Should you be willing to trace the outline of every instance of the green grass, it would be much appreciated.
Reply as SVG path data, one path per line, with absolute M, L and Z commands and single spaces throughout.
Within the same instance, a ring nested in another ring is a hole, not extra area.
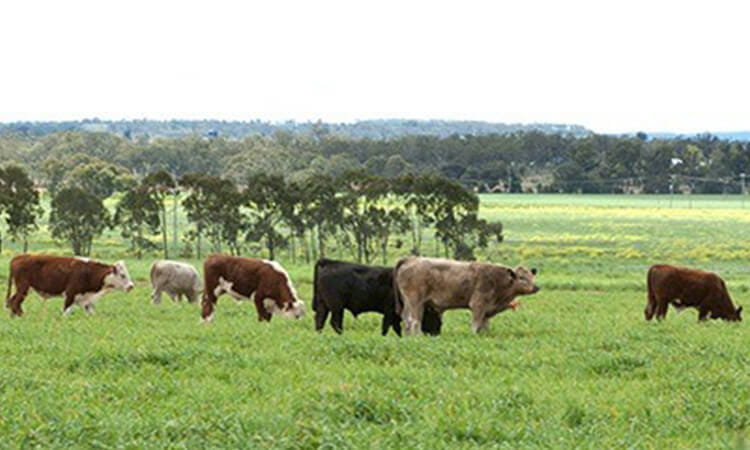
M 466 311 L 448 312 L 441 337 L 400 339 L 379 336 L 379 316 L 345 317 L 345 334 L 314 333 L 311 313 L 298 322 L 275 318 L 270 324 L 257 322 L 253 306 L 220 298 L 215 324 L 200 327 L 198 305 L 164 303 L 156 308 L 149 304 L 148 269 L 154 254 L 141 261 L 125 258 L 137 286 L 132 293 L 113 293 L 101 299 L 94 317 L 77 310 L 71 317 L 61 317 L 62 299 L 41 300 L 32 293 L 25 303 L 26 315 L 21 319 L 0 318 L 0 447 L 141 447 L 422 448 L 526 447 L 549 448 L 746 448 L 750 421 L 749 331 L 745 323 L 697 322 L 696 311 L 670 312 L 663 324 L 643 321 L 645 271 L 650 263 L 671 262 L 715 269 L 723 275 L 736 302 L 749 304 L 750 215 L 735 197 L 716 197 L 709 207 L 679 208 L 654 205 L 652 197 L 554 196 L 482 196 L 484 216 L 504 221 L 507 241 L 486 251 L 482 258 L 510 264 L 523 263 L 540 267 L 540 294 L 522 299 L 522 308 L 493 318 L 488 334 L 473 336 Z M 312 267 L 283 259 L 304 299 L 311 298 Z M 126 256 L 119 239 L 112 235 L 95 248 L 98 257 L 110 259 Z M 41 233 L 33 245 L 40 250 L 64 251 Z M 0 258 L 0 280 L 4 281 L 13 247 Z

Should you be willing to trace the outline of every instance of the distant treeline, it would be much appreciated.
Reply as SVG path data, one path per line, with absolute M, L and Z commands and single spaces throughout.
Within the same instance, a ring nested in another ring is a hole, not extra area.
M 297 122 L 295 121 L 271 122 L 256 120 L 246 121 L 198 120 L 131 120 L 109 121 L 94 119 L 78 121 L 48 122 L 24 122 L 0 123 L 0 135 L 14 134 L 33 137 L 40 137 L 48 134 L 65 131 L 108 132 L 130 139 L 147 139 L 159 137 L 178 138 L 194 135 L 210 137 L 223 137 L 239 139 L 251 136 L 271 136 L 279 132 L 311 137 L 327 135 L 334 135 L 345 138 L 391 139 L 411 135 L 422 135 L 442 137 L 453 135 L 476 135 L 503 134 L 526 131 L 536 131 L 553 134 L 568 134 L 576 136 L 584 136 L 592 133 L 579 125 L 537 123 L 531 124 L 508 124 L 477 121 L 417 120 L 391 119 L 359 121 L 352 123 Z
M 454 134 L 446 137 L 413 135 L 389 139 L 350 138 L 320 129 L 311 135 L 279 131 L 271 135 L 259 135 L 236 139 L 192 134 L 181 138 L 129 138 L 113 133 L 70 131 L 52 133 L 39 137 L 16 134 L 0 135 L 0 161 L 13 162 L 28 168 L 34 181 L 54 193 L 66 180 L 84 176 L 100 180 L 97 189 L 108 189 L 110 175 L 140 179 L 148 173 L 164 170 L 176 178 L 194 172 L 225 177 L 242 186 L 252 184 L 252 174 L 263 173 L 279 175 L 292 182 L 323 175 L 335 177 L 352 170 L 361 170 L 371 175 L 394 177 L 410 174 L 446 177 L 476 191 L 619 193 L 664 193 L 669 192 L 720 193 L 741 192 L 750 166 L 750 143 L 746 141 L 727 141 L 708 134 L 688 138 L 654 139 L 642 134 L 628 136 L 553 134 L 531 131 L 484 135 Z

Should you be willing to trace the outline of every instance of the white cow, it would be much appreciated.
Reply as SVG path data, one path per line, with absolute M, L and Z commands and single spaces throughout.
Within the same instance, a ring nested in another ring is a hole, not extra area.
M 152 295 L 152 304 L 159 304 L 161 301 L 161 293 L 166 292 L 173 301 L 179 301 L 183 295 L 192 303 L 196 302 L 202 289 L 202 282 L 200 276 L 195 268 L 191 265 L 181 262 L 166 260 L 160 260 L 153 263 L 150 273 L 151 282 L 153 290 Z

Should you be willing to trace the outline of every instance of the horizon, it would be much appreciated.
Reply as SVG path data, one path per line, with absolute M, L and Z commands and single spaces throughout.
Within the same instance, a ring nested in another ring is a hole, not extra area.
M 458 6 L 419 1 L 404 4 L 392 1 L 351 4 L 337 0 L 311 4 L 291 1 L 249 5 L 220 0 L 208 7 L 198 2 L 135 2 L 105 6 L 90 0 L 75 0 L 62 4 L 45 0 L 6 6 L 0 40 L 17 43 L 6 50 L 7 69 L 0 72 L 0 122 L 81 120 L 90 116 L 105 120 L 172 120 L 251 120 L 343 123 L 383 119 L 474 121 L 514 124 L 545 123 L 580 125 L 601 134 L 733 132 L 750 129 L 750 96 L 744 74 L 750 72 L 750 63 L 744 55 L 746 6 L 720 0 L 708 6 L 667 1 L 656 4 L 640 0 L 623 5 L 603 5 L 592 0 L 576 0 L 562 4 L 550 0 L 508 5 L 473 1 Z
M 382 117 L 362 119 L 357 119 L 346 121 L 328 121 L 320 119 L 289 119 L 269 120 L 261 118 L 235 119 L 229 119 L 212 117 L 194 118 L 175 117 L 167 118 L 150 118 L 146 117 L 126 118 L 83 117 L 79 118 L 54 120 L 37 120 L 33 119 L 27 120 L 0 121 L 0 125 L 7 125 L 17 123 L 55 123 L 97 121 L 104 122 L 151 121 L 163 122 L 176 121 L 204 121 L 253 123 L 257 121 L 274 125 L 280 125 L 291 122 L 301 124 L 320 122 L 324 124 L 339 124 L 350 125 L 362 122 L 389 121 L 407 121 L 428 122 L 432 121 L 443 122 L 475 122 L 496 125 L 519 125 L 523 126 L 540 125 L 549 125 L 581 127 L 596 134 L 611 135 L 626 135 L 644 133 L 649 136 L 658 135 L 691 136 L 706 134 L 741 134 L 750 133 L 750 126 L 744 129 L 708 130 L 681 132 L 673 130 L 633 130 L 618 132 L 600 132 L 589 127 L 584 124 L 574 123 L 542 122 L 538 121 L 532 122 L 497 122 L 478 119 L 458 119 L 432 118 L 418 119 L 406 117 Z

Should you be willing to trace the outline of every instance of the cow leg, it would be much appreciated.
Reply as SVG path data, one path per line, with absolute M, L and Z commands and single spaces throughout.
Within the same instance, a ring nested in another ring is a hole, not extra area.
M 331 312 L 331 319 L 330 323 L 335 332 L 342 335 L 343 329 L 343 320 L 344 310 L 343 308 Z
M 392 326 L 394 321 L 395 321 L 395 317 L 392 316 L 387 314 L 384 314 L 381 325 L 381 334 L 382 336 L 386 336 L 390 327 Z
M 173 303 L 177 303 L 179 300 L 179 294 L 175 294 L 174 292 L 168 291 L 167 290 L 167 294 L 170 298 Z
M 699 312 L 698 321 L 700 322 L 704 321 L 708 318 L 709 314 L 710 311 L 702 306 L 699 306 Z
M 657 302 L 656 307 L 656 311 L 655 313 L 657 320 L 662 320 L 665 318 L 668 308 L 669 305 L 669 301 L 664 299 L 658 299 Z
M 404 334 L 409 335 L 422 335 L 421 326 L 425 306 L 423 303 L 413 304 L 405 299 L 402 315 L 402 318 L 404 322 Z
M 324 327 L 326 321 L 328 317 L 329 311 L 326 305 L 321 303 L 319 304 L 315 313 L 315 327 L 316 331 L 320 332 Z
M 488 324 L 489 320 L 485 313 L 482 309 L 477 308 L 472 310 L 472 330 L 476 333 L 480 332 L 487 329 Z
M 21 305 L 25 298 L 28 293 L 29 288 L 29 284 L 23 284 L 16 283 L 16 293 L 7 300 L 7 305 L 11 310 L 11 315 L 19 317 L 23 315 L 23 311 Z
M 191 303 L 191 304 L 196 302 L 198 296 L 196 292 L 192 292 L 188 295 L 186 295 L 188 302 Z
M 401 327 L 402 322 L 401 318 L 397 315 L 393 317 L 392 324 L 391 324 L 393 329 L 396 334 L 400 337 L 402 336 L 402 325 Z
M 657 299 L 655 294 L 649 288 L 647 303 L 644 313 L 645 319 L 648 321 L 652 320 L 657 308 Z
M 157 305 L 161 303 L 161 290 L 155 288 L 152 293 L 151 295 L 152 303 L 153 305 Z
M 257 292 L 254 296 L 254 301 L 258 317 L 258 321 L 270 321 L 272 316 L 266 309 L 263 303 L 265 296 L 263 295 L 258 295 Z
M 71 314 L 72 312 L 73 307 L 75 303 L 75 295 L 71 293 L 65 292 L 65 297 L 63 309 L 63 314 L 67 316 Z

